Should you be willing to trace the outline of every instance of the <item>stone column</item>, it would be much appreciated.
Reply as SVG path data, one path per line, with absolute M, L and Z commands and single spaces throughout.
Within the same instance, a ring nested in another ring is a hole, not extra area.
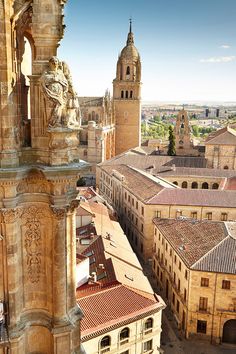
M 55 325 L 65 324 L 68 321 L 67 316 L 67 279 L 66 272 L 67 274 L 66 247 L 66 210 L 63 208 L 59 208 L 53 207 L 52 209 L 55 217 L 54 222 L 53 262 L 53 312 Z

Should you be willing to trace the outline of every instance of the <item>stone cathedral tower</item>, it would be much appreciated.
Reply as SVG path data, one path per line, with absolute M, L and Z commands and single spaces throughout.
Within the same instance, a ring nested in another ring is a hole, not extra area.
M 5 323 L 4 334 L 0 342 L 0 353 L 23 354 L 37 353 L 44 354 L 61 354 L 80 353 L 80 323 L 81 313 L 75 301 L 75 281 L 76 251 L 75 232 L 76 184 L 78 173 L 84 166 L 78 161 L 77 138 L 79 123 L 79 115 L 78 100 L 74 91 L 68 67 L 56 58 L 57 48 L 63 35 L 63 8 L 66 0 L 0 0 L 0 190 L 0 301 L 3 301 L 5 309 Z M 26 53 L 29 49 L 30 72 L 26 75 L 23 69 Z
M 134 36 L 132 32 L 132 24 L 130 20 L 130 27 L 126 45 L 122 50 L 117 63 L 116 77 L 113 81 L 113 96 L 116 131 L 115 140 L 115 154 L 117 155 L 131 148 L 139 146 L 141 142 L 141 65 L 140 56 L 134 44 Z

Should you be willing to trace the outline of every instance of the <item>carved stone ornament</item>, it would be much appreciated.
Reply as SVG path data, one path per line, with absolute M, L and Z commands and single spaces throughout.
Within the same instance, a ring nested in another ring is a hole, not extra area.
M 25 209 L 24 208 L 22 215 L 22 219 L 25 219 L 25 224 L 26 230 L 24 236 L 24 244 L 27 256 L 27 267 L 29 280 L 33 283 L 38 283 L 40 279 L 41 268 L 42 258 L 42 240 L 41 227 L 41 223 L 40 219 L 46 217 L 47 213 L 44 208 L 39 208 L 35 206 L 31 206 Z
M 12 208 L 14 209 L 1 209 L 2 214 L 4 219 L 4 223 L 9 224 L 7 223 L 12 223 L 16 222 L 16 220 L 20 217 L 22 213 L 22 209 L 16 208 Z
M 80 115 L 79 102 L 77 94 L 74 90 L 70 73 L 68 66 L 65 62 L 60 63 L 57 57 L 54 56 L 49 59 L 49 69 L 45 71 L 42 75 L 40 80 L 42 89 L 44 93 L 46 100 L 45 100 L 47 116 L 48 126 L 49 130 L 70 128 L 71 129 L 78 129 L 80 125 Z
M 64 208 L 60 208 L 52 206 L 51 205 L 51 209 L 54 215 L 57 219 L 61 219 L 65 217 L 66 213 L 66 209 Z

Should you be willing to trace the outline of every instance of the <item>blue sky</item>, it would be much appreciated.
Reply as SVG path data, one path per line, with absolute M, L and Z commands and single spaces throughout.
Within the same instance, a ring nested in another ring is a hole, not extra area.
M 173 101 L 178 101 L 182 103 L 189 101 L 236 101 L 236 0 L 68 0 L 65 10 L 65 21 L 66 27 L 65 34 L 58 51 L 58 56 L 69 64 L 72 72 L 74 84 L 80 96 L 96 96 L 103 95 L 107 87 L 112 91 L 112 81 L 115 77 L 118 54 L 125 45 L 129 24 L 129 16 L 133 18 L 133 30 L 135 37 L 135 44 L 140 53 L 142 64 L 142 100 Z

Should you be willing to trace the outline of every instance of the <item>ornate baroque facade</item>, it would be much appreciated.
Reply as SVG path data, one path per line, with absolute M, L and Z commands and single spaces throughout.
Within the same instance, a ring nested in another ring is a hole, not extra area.
M 74 91 L 68 67 L 55 57 L 58 45 L 63 35 L 63 8 L 66 0 L 49 0 L 19 1 L 0 0 L 0 115 L 1 119 L 0 136 L 0 210 L 1 226 L 0 249 L 0 296 L 6 308 L 4 337 L 0 344 L 0 353 L 22 354 L 27 353 L 55 353 L 59 354 L 80 353 L 80 324 L 81 312 L 76 303 L 75 294 L 75 273 L 76 259 L 75 236 L 75 219 L 74 210 L 78 204 L 76 200 L 76 182 L 84 164 L 78 161 L 78 143 L 77 136 L 79 125 L 78 99 Z M 29 44 L 31 55 L 30 60 L 32 64 L 28 87 L 26 83 L 28 79 L 22 72 L 25 43 Z

